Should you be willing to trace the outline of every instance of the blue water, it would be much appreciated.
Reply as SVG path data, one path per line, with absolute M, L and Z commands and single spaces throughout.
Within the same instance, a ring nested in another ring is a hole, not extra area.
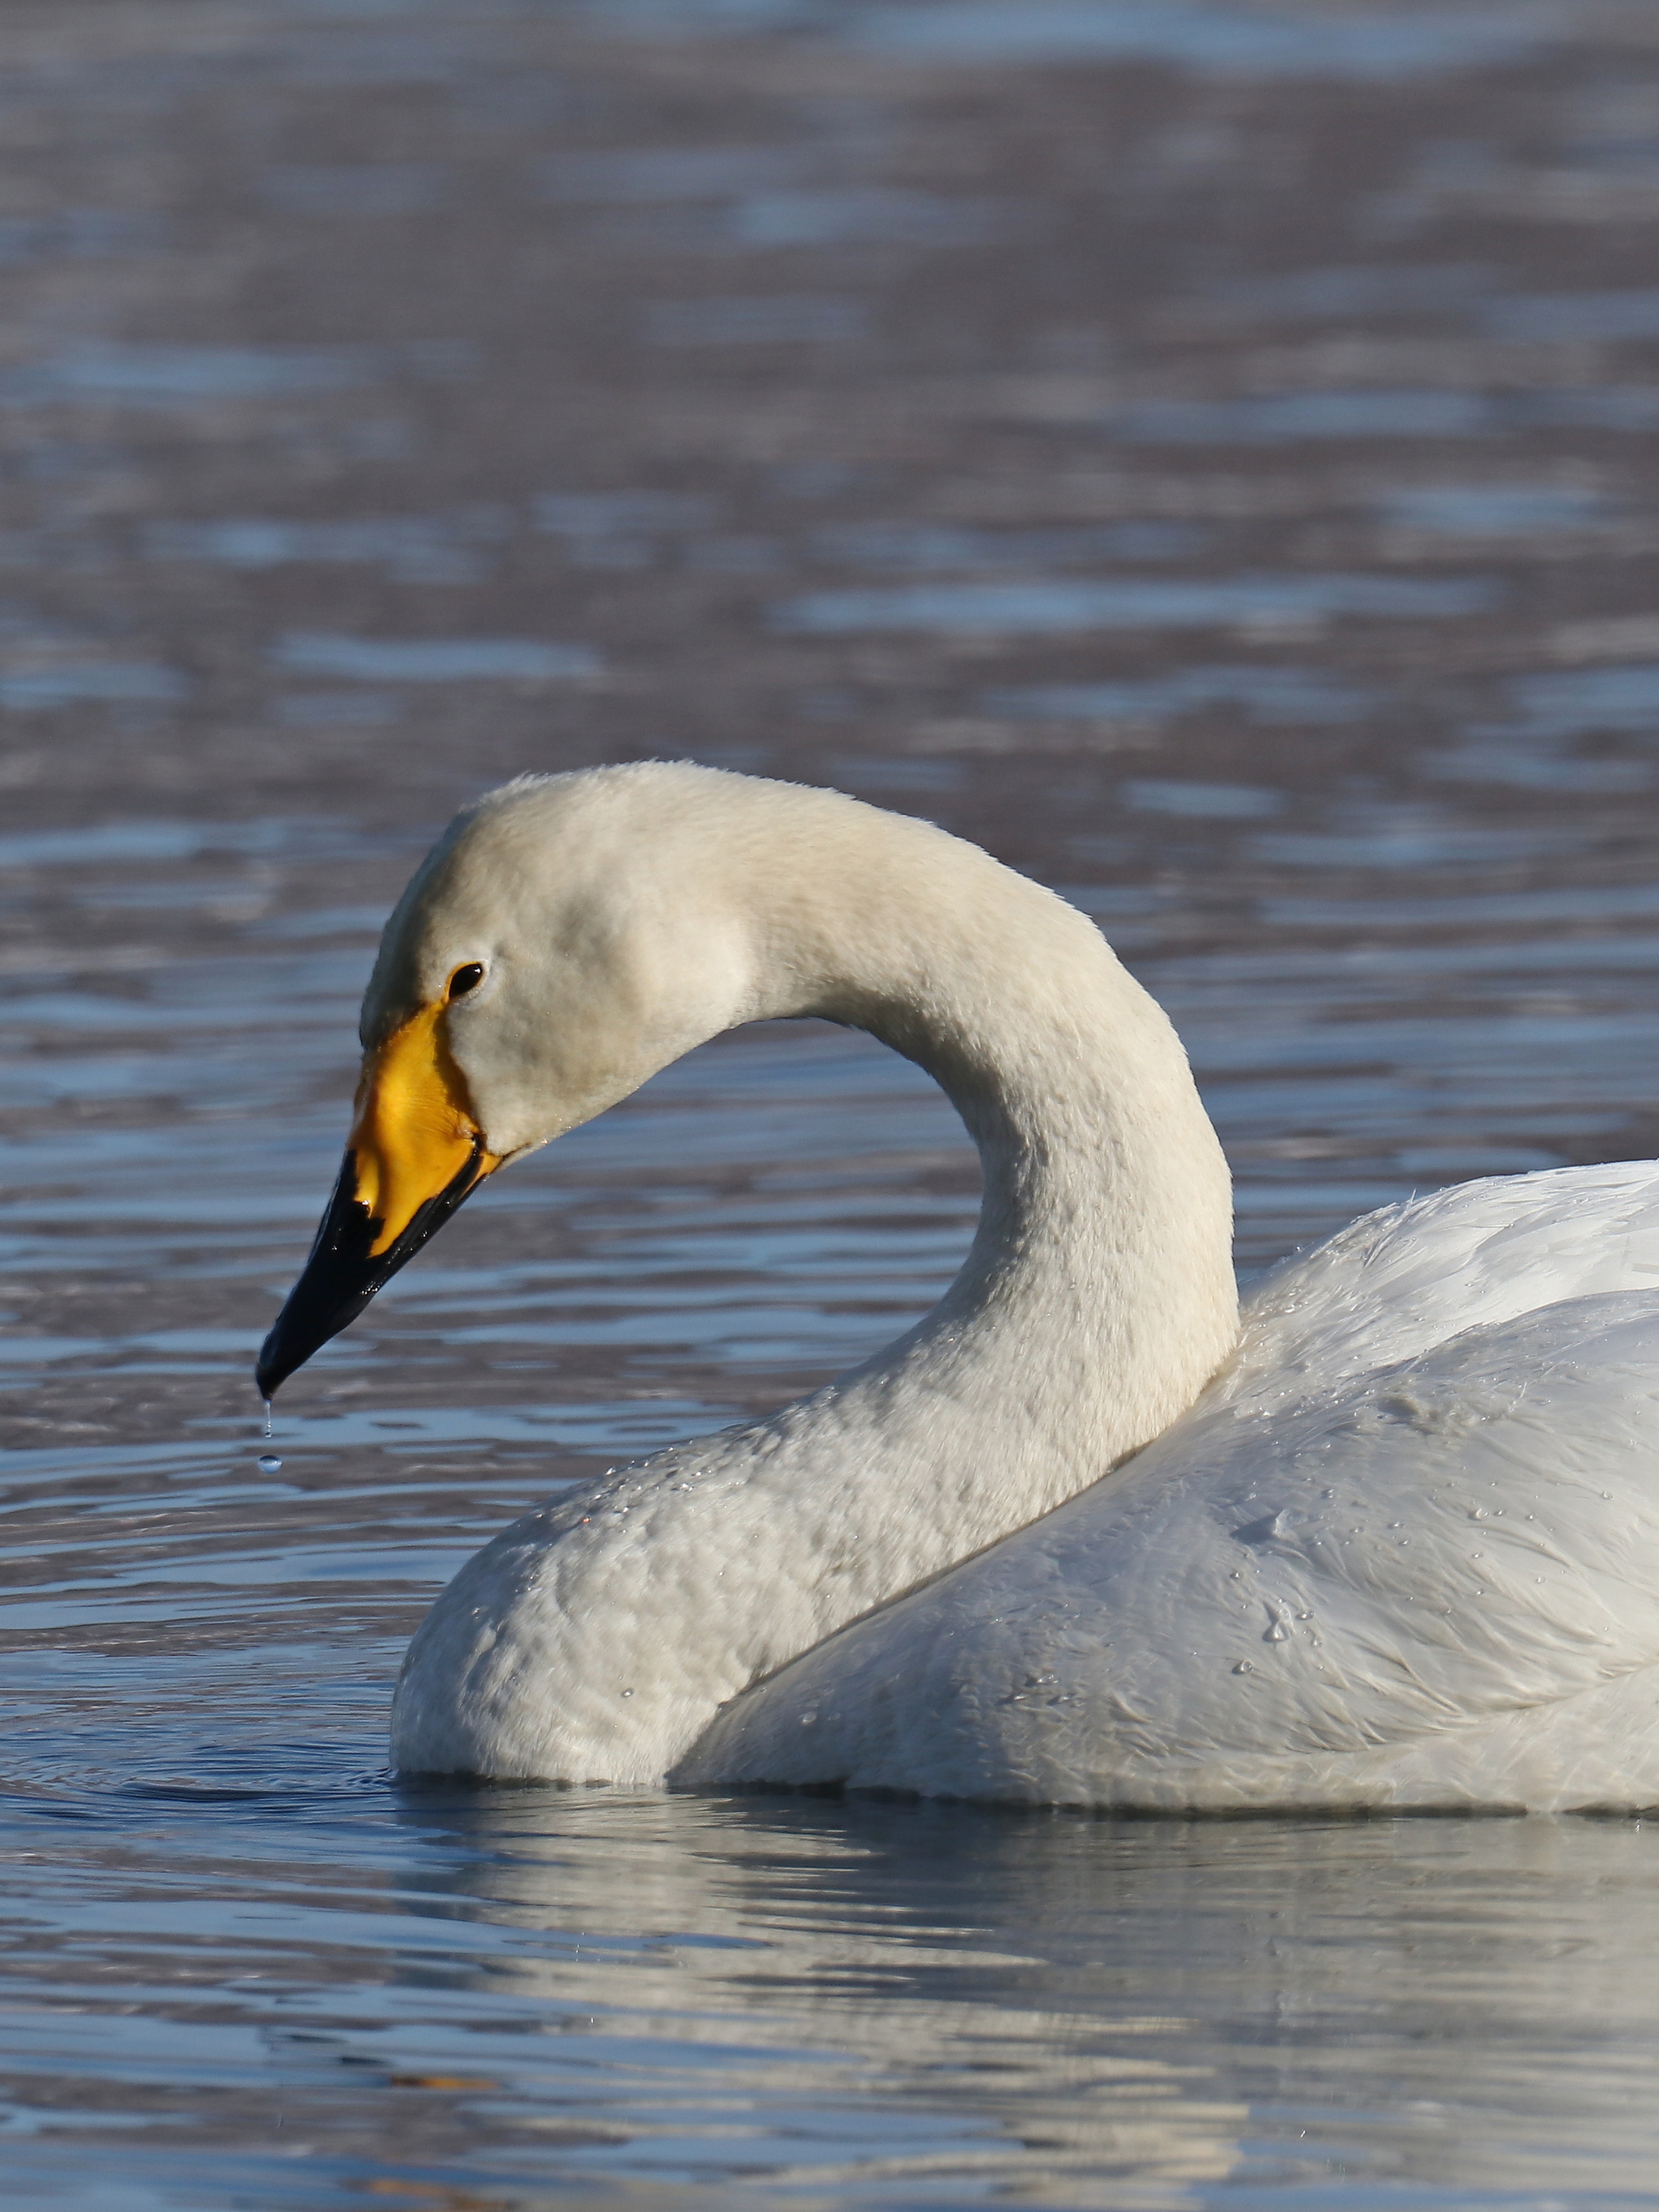
M 144 557 L 155 561 L 204 562 L 254 570 L 295 562 L 363 563 L 381 568 L 396 581 L 448 583 L 480 581 L 495 564 L 495 547 L 514 528 L 511 509 L 481 504 L 451 515 L 356 517 L 331 520 L 228 516 L 202 523 L 159 522 L 146 525 L 140 539 Z
M 271 656 L 280 668 L 296 674 L 404 683 L 455 682 L 491 678 L 538 682 L 591 677 L 600 666 L 599 655 L 588 647 L 517 638 L 380 639 L 316 632 L 295 632 L 280 640 Z
M 1186 667 L 1164 677 L 1139 681 L 1036 685 L 984 694 L 982 702 L 988 713 L 1040 720 L 1172 719 L 1182 714 L 1223 705 L 1242 708 L 1250 721 L 1280 726 L 1346 722 L 1360 717 L 1377 703 L 1375 696 L 1294 665 Z
M 1431 580 L 1328 574 L 1302 575 L 1248 575 L 1206 580 L 1124 578 L 1084 581 L 1036 580 L 994 584 L 930 584 L 890 588 L 816 592 L 781 603 L 772 611 L 772 623 L 781 631 L 833 635 L 862 631 L 954 630 L 1042 634 L 1110 629 L 1205 629 L 1224 624 L 1305 620 L 1318 623 L 1343 616 L 1391 619 L 1449 619 L 1479 611 L 1496 602 L 1498 587 L 1481 579 Z
M 865 337 L 869 320 L 867 308 L 857 299 L 817 295 L 773 294 L 708 297 L 692 301 L 671 301 L 648 304 L 642 311 L 640 333 L 647 343 L 675 347 L 837 343 Z
M 1622 433 L 1645 433 L 1659 426 L 1659 386 L 1644 385 L 1489 393 L 1431 388 L 1294 392 L 1224 401 L 1151 401 L 1121 410 L 1104 426 L 1127 442 L 1233 445 L 1308 440 L 1486 438 L 1525 429 L 1561 425 Z
M 379 165 L 326 167 L 289 165 L 268 169 L 260 182 L 261 195 L 278 213 L 319 216 L 404 216 L 425 214 L 441 206 L 446 192 L 443 172 L 434 165 L 421 163 L 386 163 Z
M 0 404 L 33 408 L 77 398 L 100 399 L 131 408 L 173 410 L 220 399 L 247 401 L 320 392 L 373 382 L 394 371 L 439 379 L 467 373 L 466 349 L 437 342 L 380 356 L 363 348 L 183 348 L 153 345 L 81 345 L 28 368 L 10 369 L 0 376 Z

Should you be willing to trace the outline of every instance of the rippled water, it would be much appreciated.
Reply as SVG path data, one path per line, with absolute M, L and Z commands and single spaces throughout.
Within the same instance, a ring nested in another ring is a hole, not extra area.
M 972 1229 L 975 1164 L 950 1110 L 915 1071 L 856 1036 L 801 1024 L 724 1039 L 487 1189 L 355 1327 L 287 1387 L 264 1443 L 248 1368 L 326 1194 L 354 1076 L 356 1006 L 382 916 L 435 828 L 470 793 L 520 770 L 669 753 L 837 786 L 975 836 L 1088 910 L 1177 1020 L 1237 1171 L 1244 1273 L 1368 1207 L 1460 1178 L 1658 1150 L 1659 422 L 1659 48 L 1647 8 L 998 0 L 198 0 L 174 9 L 64 0 L 12 12 L 0 61 L 0 1502 L 5 1515 L 0 2019 L 8 2202 L 88 2207 L 625 2204 L 1607 2207 L 1659 2197 L 1659 1865 L 1647 1822 L 1110 1823 L 919 1805 L 409 1786 L 386 1771 L 384 1719 L 401 1647 L 435 1589 L 490 1531 L 564 1482 L 806 1389 L 907 1323 L 948 1279 Z

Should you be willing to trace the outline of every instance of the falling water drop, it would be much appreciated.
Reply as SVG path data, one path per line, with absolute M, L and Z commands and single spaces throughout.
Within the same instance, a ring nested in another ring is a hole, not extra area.
M 264 1407 L 264 1437 L 267 1439 L 271 1438 L 273 1433 L 272 1425 L 272 1411 L 271 1401 L 267 1398 L 263 1401 Z
M 281 1469 L 283 1463 L 280 1456 L 274 1454 L 262 1454 L 258 1457 L 257 1465 L 261 1472 L 267 1474 L 274 1474 Z

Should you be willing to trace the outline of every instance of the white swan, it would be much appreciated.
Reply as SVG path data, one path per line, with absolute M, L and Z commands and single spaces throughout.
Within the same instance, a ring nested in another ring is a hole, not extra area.
M 812 1014 L 863 1027 L 932 1072 L 957 1105 L 984 1160 L 984 1210 L 965 1266 L 935 1310 L 886 1352 L 773 1418 L 675 1447 L 514 1523 L 460 1571 L 414 1638 L 396 1696 L 392 1752 L 402 1769 L 618 1784 L 825 1783 L 996 1799 L 1148 1808 L 1647 1805 L 1659 1792 L 1659 1167 L 1587 1168 L 1477 1183 L 1368 1218 L 1260 1286 L 1237 1337 L 1227 1171 L 1170 1023 L 1073 908 L 939 830 L 830 793 L 681 765 L 647 764 L 518 782 L 463 812 L 417 873 L 389 923 L 364 1006 L 365 1076 L 345 1167 L 312 1256 L 260 1358 L 269 1389 L 352 1316 L 486 1172 L 600 1112 L 698 1042 L 743 1020 Z

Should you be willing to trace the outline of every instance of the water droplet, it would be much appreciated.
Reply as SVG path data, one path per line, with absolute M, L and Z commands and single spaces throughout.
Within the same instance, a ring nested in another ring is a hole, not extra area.
M 1402 1522 L 1399 1521 L 1393 1521 L 1388 1526 L 1392 1529 L 1396 1529 L 1401 1528 L 1404 1525 Z
M 1468 1509 L 1468 1516 L 1473 1520 L 1479 1521 L 1486 1517 L 1486 1509 L 1482 1506 L 1475 1506 Z
M 1306 1621 L 1313 1620 L 1315 1614 L 1310 1611 L 1298 1613 L 1296 1617 L 1298 1620 Z
M 1322 1490 L 1321 1493 L 1322 1498 L 1328 1501 L 1334 1500 L 1335 1494 L 1334 1488 L 1328 1488 Z
M 1247 1660 L 1242 1660 L 1236 1663 L 1231 1671 L 1236 1675 L 1244 1675 L 1255 1672 L 1252 1663 Z
M 633 1688 L 623 1688 L 620 1693 L 623 1698 L 631 1698 L 635 1693 Z
M 272 1410 L 271 1402 L 268 1398 L 263 1401 L 264 1407 L 264 1437 L 269 1440 L 272 1436 Z
M 258 1456 L 257 1465 L 261 1472 L 267 1474 L 274 1474 L 282 1468 L 283 1462 L 280 1456 L 274 1454 L 264 1454 Z
M 799 1724 L 803 1726 L 808 1726 L 816 1724 L 818 1718 L 817 1711 L 811 1711 L 799 1716 Z
M 1281 1619 L 1275 1617 L 1264 1634 L 1263 1641 L 1276 1644 L 1288 1640 L 1291 1632 Z

